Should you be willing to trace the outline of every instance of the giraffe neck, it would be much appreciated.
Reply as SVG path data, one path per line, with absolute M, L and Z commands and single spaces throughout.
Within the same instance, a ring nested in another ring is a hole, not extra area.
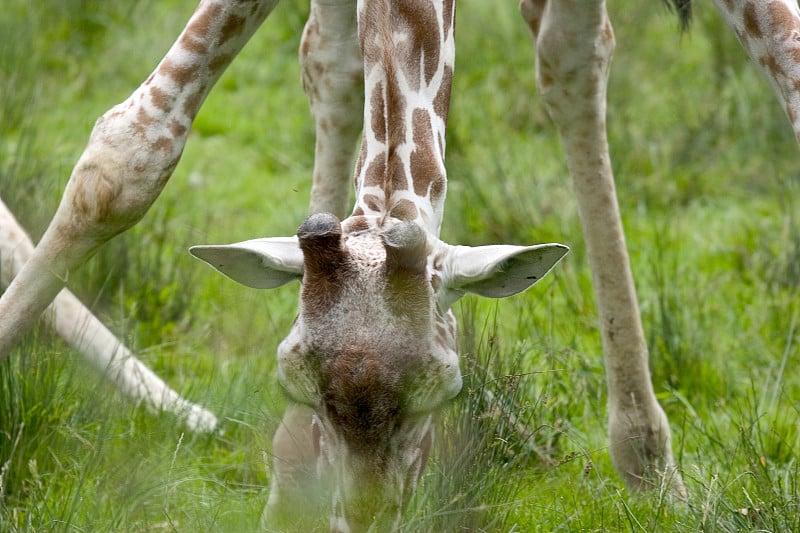
M 369 2 L 358 1 L 359 38 L 364 61 L 365 91 L 364 128 L 359 159 L 356 169 L 356 203 L 353 215 L 375 216 L 379 221 L 387 218 L 414 221 L 431 233 L 438 236 L 441 224 L 446 190 L 446 175 L 444 163 L 445 135 L 455 51 L 453 33 L 454 1 L 410 0 L 402 2 L 382 0 Z

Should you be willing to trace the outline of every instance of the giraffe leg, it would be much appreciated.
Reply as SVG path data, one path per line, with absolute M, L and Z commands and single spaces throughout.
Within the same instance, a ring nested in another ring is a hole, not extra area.
M 559 132 L 572 178 L 593 277 L 607 372 L 610 446 L 612 463 L 631 488 L 645 487 L 652 483 L 667 482 L 680 497 L 686 493 L 675 470 L 670 443 L 670 431 L 665 414 L 655 398 L 648 367 L 648 357 L 616 196 L 605 129 L 606 84 L 615 41 L 603 0 L 559 0 L 548 3 L 544 0 L 521 0 L 520 9 L 534 36 L 537 54 L 537 80 L 544 103 Z
M 45 319 L 67 343 L 83 354 L 86 359 L 125 395 L 135 402 L 143 402 L 147 408 L 153 411 L 169 411 L 179 417 L 190 431 L 214 431 L 218 424 L 216 417 L 205 409 L 184 399 L 142 363 L 68 290 L 62 289 L 44 313 Z M 14 276 L 33 253 L 34 246 L 9 209 L 0 199 L 0 287 L 6 287 Z
M 81 265 L 104 243 L 140 220 L 160 193 L 178 163 L 192 123 L 204 99 L 216 81 L 274 6 L 277 0 L 202 0 L 178 39 L 149 78 L 125 101 L 111 109 L 98 119 L 92 131 L 87 147 L 75 166 L 56 213 L 33 255 L 0 298 L 0 358 L 5 357 L 19 338 L 23 335 L 64 286 L 70 271 Z
M 289 403 L 273 440 L 273 462 L 271 487 L 268 501 L 262 516 L 262 530 L 312 530 L 314 523 L 323 515 L 326 498 L 318 481 L 317 468 L 317 455 L 314 450 L 312 431 L 312 418 L 315 412 L 309 407 L 294 403 Z
M 363 66 L 357 36 L 356 0 L 340 0 L 336 2 L 325 2 L 312 0 L 309 17 L 303 35 L 300 50 L 303 86 L 308 98 L 316 125 L 315 160 L 310 208 L 311 213 L 330 212 L 343 219 L 351 205 L 349 197 L 353 172 L 353 159 L 356 141 L 362 125 L 363 109 Z
M 776 96 L 781 103 L 792 125 L 798 143 L 800 143 L 800 9 L 796 0 L 751 1 L 743 0 L 715 0 L 716 7 L 749 55 L 752 61 L 762 72 L 770 83 Z

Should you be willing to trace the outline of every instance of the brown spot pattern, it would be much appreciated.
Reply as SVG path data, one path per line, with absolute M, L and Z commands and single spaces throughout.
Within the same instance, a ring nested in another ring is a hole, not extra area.
M 363 197 L 364 202 L 369 209 L 373 211 L 380 212 L 381 210 L 381 202 L 380 198 L 370 194 L 368 194 Z
M 411 221 L 415 220 L 418 215 L 418 211 L 416 205 L 411 201 L 407 199 L 401 199 L 394 204 L 390 211 L 389 215 L 400 220 Z
M 778 2 L 772 2 L 768 7 L 770 31 L 773 36 L 779 36 L 784 39 L 787 39 L 796 26 L 796 22 L 792 13 L 786 5 Z
M 156 151 L 161 151 L 168 155 L 172 153 L 173 148 L 174 144 L 173 139 L 165 136 L 161 136 L 151 143 L 152 149 Z
M 438 175 L 432 180 L 430 188 L 429 197 L 431 202 L 435 202 L 443 198 L 446 191 L 446 186 L 447 182 L 445 176 Z
M 436 11 L 431 1 L 421 0 L 414 0 L 393 4 L 393 24 L 401 25 L 406 32 L 410 34 L 410 38 L 398 47 L 398 55 L 402 64 L 409 66 L 404 72 L 412 85 L 420 86 L 419 73 L 419 61 L 424 59 L 424 71 L 425 81 L 428 85 L 439 68 L 441 39 L 440 26 L 437 20 Z
M 167 113 L 171 112 L 173 98 L 164 90 L 156 86 L 151 86 L 150 91 L 151 101 L 153 106 Z
M 449 66 L 445 66 L 443 71 L 442 82 L 433 101 L 433 110 L 446 124 L 448 116 L 453 74 L 453 69 Z
M 385 108 L 383 84 L 378 82 L 374 88 L 370 100 L 371 122 L 370 127 L 377 141 L 382 143 L 386 143 L 386 129 Z
M 455 0 L 444 0 L 443 5 L 443 35 L 446 39 L 454 28 L 453 27 L 455 21 Z
M 319 39 L 319 24 L 313 8 L 304 28 L 299 49 L 299 54 L 302 59 L 306 58 L 310 51 L 312 44 L 316 44 Z
M 389 157 L 391 160 L 393 148 L 405 142 L 406 134 L 405 114 L 406 106 L 406 98 L 403 92 L 398 79 L 390 69 L 387 79 L 385 110 L 387 125 L 389 151 L 390 149 Z
M 207 9 L 196 14 L 187 26 L 185 34 L 188 38 L 201 41 L 206 39 L 210 36 L 213 22 L 218 18 L 222 10 L 222 5 L 211 3 Z
M 433 132 L 430 118 L 425 110 L 415 109 L 412 116 L 413 137 L 415 148 L 410 157 L 410 169 L 414 186 L 414 192 L 419 196 L 426 196 L 433 180 L 439 176 L 439 161 L 435 147 Z
M 235 54 L 231 53 L 224 53 L 216 56 L 210 61 L 209 66 L 210 71 L 213 76 L 218 76 L 231 63 L 235 56 Z
M 538 36 L 541 22 L 542 15 L 546 2 L 542 0 L 522 0 L 519 5 L 520 11 L 534 38 Z
M 192 38 L 189 34 L 185 34 L 181 37 L 180 44 L 184 49 L 197 55 L 204 55 L 207 53 L 208 49 L 207 45 L 203 42 L 199 40 Z
M 183 105 L 183 110 L 186 116 L 191 119 L 194 119 L 202 104 L 204 96 L 202 93 L 195 93 L 189 96 L 188 96 Z
M 399 156 L 396 151 L 393 151 L 388 162 L 389 167 L 388 172 L 388 179 L 385 185 L 387 194 L 387 198 L 390 198 L 393 191 L 403 190 L 401 191 L 408 190 L 408 181 L 403 160 Z
M 195 65 L 181 65 L 175 64 L 171 59 L 166 58 L 159 67 L 157 72 L 171 79 L 182 89 L 190 83 L 198 79 L 199 75 L 199 68 Z
M 773 78 L 777 78 L 786 74 L 782 67 L 775 57 L 770 55 L 765 55 L 759 58 L 759 63 L 764 66 L 764 68 L 768 70 Z
M 199 13 L 191 20 L 186 29 L 179 42 L 182 47 L 187 50 L 198 55 L 202 55 L 206 54 L 208 50 L 208 46 L 207 42 L 212 30 L 212 23 L 218 17 L 222 7 L 218 4 L 211 4 L 207 9 Z
M 105 223 L 113 212 L 112 206 L 121 192 L 121 185 L 109 177 L 99 164 L 87 162 L 77 169 L 75 192 L 72 196 L 72 204 L 75 211 L 83 218 L 95 223 Z
M 758 20 L 754 4 L 751 2 L 747 2 L 744 8 L 743 14 L 743 18 L 745 29 L 748 35 L 755 38 L 761 38 L 763 34 L 758 22 Z
M 231 14 L 226 20 L 221 28 L 219 45 L 227 43 L 230 40 L 240 35 L 244 30 L 247 19 L 234 14 Z
M 173 136 L 173 137 L 177 138 L 182 136 L 187 132 L 187 128 L 176 119 L 173 118 L 169 123 L 168 127 Z
M 343 222 L 343 231 L 350 233 L 355 233 L 365 231 L 369 229 L 369 223 L 363 215 L 363 208 L 358 207 L 354 212 L 352 217 Z
M 148 126 L 152 125 L 155 121 L 155 119 L 149 115 L 147 113 L 143 107 L 139 107 L 137 111 L 136 121 L 143 126 Z
M 366 186 L 383 186 L 386 172 L 385 167 L 385 160 L 379 155 L 369 165 L 365 173 L 364 182 Z

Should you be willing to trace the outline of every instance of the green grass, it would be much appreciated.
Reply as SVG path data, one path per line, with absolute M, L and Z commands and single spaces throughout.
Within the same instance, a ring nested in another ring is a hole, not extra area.
M 604 373 L 589 273 L 570 185 L 559 143 L 536 95 L 530 41 L 513 4 L 463 0 L 459 7 L 457 69 L 448 139 L 449 192 L 443 237 L 462 244 L 565 242 L 573 251 L 556 271 L 528 293 L 500 302 L 467 298 L 457 308 L 462 327 L 464 391 L 444 415 L 434 457 L 406 516 L 409 531 L 800 531 L 800 373 L 800 160 L 790 127 L 772 95 L 708 6 L 699 2 L 692 32 L 680 35 L 676 20 L 657 3 L 621 0 L 610 5 L 618 42 L 609 93 L 609 134 L 619 194 L 651 356 L 654 387 L 671 420 L 675 453 L 691 498 L 686 506 L 659 494 L 631 495 L 614 473 L 607 454 Z M 42 328 L 28 336 L 0 368 L 0 531 L 252 531 L 268 495 L 270 442 L 284 402 L 275 374 L 275 349 L 295 317 L 297 286 L 262 293 L 239 287 L 204 268 L 185 252 L 190 244 L 236 241 L 259 236 L 292 234 L 305 215 L 313 156 L 313 128 L 300 85 L 296 51 L 306 9 L 305 2 L 282 3 L 216 87 L 197 120 L 183 159 L 162 197 L 141 224 L 106 247 L 71 282 L 71 287 L 157 372 L 185 395 L 208 406 L 225 420 L 223 437 L 186 434 L 169 415 L 153 416 L 122 399 L 72 351 Z M 36 239 L 41 234 L 97 116 L 124 98 L 147 76 L 193 10 L 194 2 L 122 2 L 74 0 L 36 3 L 11 0 L 0 15 L 0 48 L 0 194 Z

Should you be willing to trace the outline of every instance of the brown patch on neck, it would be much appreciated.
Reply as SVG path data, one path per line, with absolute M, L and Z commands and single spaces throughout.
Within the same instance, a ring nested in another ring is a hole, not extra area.
M 793 31 L 797 26 L 797 22 L 791 10 L 785 4 L 773 3 L 768 6 L 770 32 L 775 36 L 779 36 L 784 39 L 790 39 Z
M 405 199 L 401 199 L 392 203 L 392 206 L 389 211 L 389 216 L 404 221 L 413 221 L 417 219 L 419 215 L 419 211 L 416 206 L 411 200 Z
M 446 125 L 448 119 L 453 73 L 453 69 L 449 66 L 445 66 L 441 84 L 433 102 L 433 107 L 434 111 L 444 122 Z
M 418 196 L 425 197 L 433 190 L 441 191 L 441 182 L 445 179 L 442 173 L 443 166 L 440 161 L 440 155 L 436 147 L 433 131 L 429 115 L 425 110 L 417 109 L 413 111 L 413 135 L 415 150 L 411 153 L 410 162 L 414 191 Z M 430 202 L 434 203 L 437 199 L 431 194 Z
M 172 110 L 173 96 L 167 92 L 156 86 L 151 86 L 150 89 L 151 101 L 153 106 L 166 113 L 168 113 Z
M 445 39 L 449 36 L 450 31 L 454 30 L 455 22 L 455 0 L 444 0 L 443 5 L 443 34 Z
M 197 80 L 200 75 L 199 66 L 195 64 L 177 64 L 172 59 L 166 58 L 159 66 L 157 72 L 173 80 L 178 86 L 181 91 L 189 84 Z
M 387 130 L 386 128 L 385 105 L 383 83 L 379 83 L 374 86 L 369 103 L 370 108 L 371 122 L 370 126 L 375 138 L 378 142 L 385 143 Z
M 422 81 L 419 77 L 420 72 L 419 66 L 424 56 L 424 71 L 425 83 L 429 84 L 438 69 L 441 56 L 441 45 L 443 28 L 441 28 L 432 2 L 421 0 L 415 0 L 396 3 L 396 13 L 393 11 L 393 18 L 410 36 L 407 46 L 400 46 L 400 60 L 404 67 L 404 71 L 411 84 L 421 88 Z
M 222 6 L 218 4 L 211 4 L 206 10 L 200 13 L 191 20 L 180 40 L 181 45 L 187 50 L 199 55 L 205 54 L 208 49 L 208 44 L 212 29 L 212 24 L 220 14 L 222 10 Z
M 384 62 L 387 77 L 385 102 L 385 117 L 387 134 L 386 181 L 384 186 L 386 194 L 387 204 L 394 190 L 407 190 L 407 183 L 402 159 L 396 150 L 406 142 L 406 135 L 405 112 L 407 100 L 400 86 L 393 57 L 393 48 L 387 44 Z

